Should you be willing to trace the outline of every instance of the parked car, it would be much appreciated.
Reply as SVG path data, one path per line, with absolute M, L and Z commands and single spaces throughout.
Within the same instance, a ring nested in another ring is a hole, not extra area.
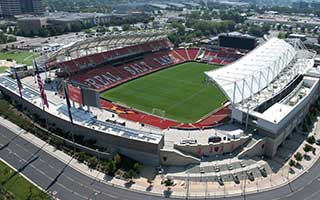
M 259 170 L 260 172 L 263 177 L 267 177 L 267 172 L 265 168 L 263 167 L 259 167 Z
M 218 182 L 222 187 L 224 184 L 223 180 L 221 176 L 220 175 L 217 179 Z
M 250 181 L 254 181 L 255 179 L 253 174 L 252 171 L 247 171 L 246 174 L 247 172 L 247 176 Z
M 319 139 L 317 140 L 316 141 L 316 145 L 320 145 L 320 139 Z
M 236 184 L 239 184 L 240 182 L 239 177 L 237 175 L 233 175 L 233 179 Z

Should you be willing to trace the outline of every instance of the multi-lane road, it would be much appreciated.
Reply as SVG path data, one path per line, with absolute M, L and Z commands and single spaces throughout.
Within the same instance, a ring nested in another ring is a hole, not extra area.
M 19 170 L 23 174 L 39 186 L 51 193 L 56 197 L 63 200 L 82 200 L 86 199 L 99 200 L 154 200 L 163 199 L 162 197 L 152 196 L 147 194 L 134 192 L 116 187 L 100 182 L 94 180 L 94 179 L 83 174 L 70 167 L 65 163 L 43 151 L 38 147 L 18 136 L 10 130 L 0 125 L 0 157 L 12 166 Z M 223 199 L 238 200 L 242 199 L 255 200 L 287 199 L 302 200 L 315 200 L 320 199 L 320 162 L 318 161 L 308 172 L 290 184 L 271 191 L 244 195 L 236 197 L 226 198 L 220 198 Z

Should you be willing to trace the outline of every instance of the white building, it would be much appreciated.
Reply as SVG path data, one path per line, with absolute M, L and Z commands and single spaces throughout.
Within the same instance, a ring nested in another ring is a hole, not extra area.
M 220 68 L 217 70 L 206 72 L 208 79 L 218 85 L 229 99 L 232 105 L 232 120 L 236 123 L 242 124 L 246 131 L 262 136 L 264 139 L 263 151 L 265 155 L 273 157 L 280 145 L 303 120 L 308 111 L 310 106 L 319 97 L 319 70 L 313 69 L 315 53 L 305 49 L 300 40 L 291 40 L 287 42 L 276 38 L 274 38 L 255 49 L 239 60 L 225 67 Z

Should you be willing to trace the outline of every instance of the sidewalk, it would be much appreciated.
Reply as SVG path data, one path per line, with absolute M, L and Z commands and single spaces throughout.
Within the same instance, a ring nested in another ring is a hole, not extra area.
M 320 146 L 313 145 L 316 149 L 316 156 L 309 152 L 310 160 L 304 160 L 300 162 L 303 167 L 300 169 L 293 167 L 295 173 L 289 173 L 290 168 L 289 168 L 288 163 L 278 170 L 276 174 L 272 174 L 265 178 L 261 177 L 256 178 L 252 183 L 248 178 L 238 184 L 231 182 L 225 182 L 225 186 L 221 186 L 216 182 L 205 180 L 201 182 L 175 181 L 175 185 L 170 189 L 171 196 L 178 197 L 186 197 L 188 193 L 190 197 L 222 197 L 233 196 L 270 190 L 283 186 L 294 180 L 304 173 L 319 159 L 320 153 Z M 51 155 L 65 163 L 69 163 L 69 166 L 86 175 L 96 180 L 113 186 L 149 194 L 151 193 L 158 196 L 163 196 L 167 188 L 161 184 L 162 176 L 156 176 L 151 188 L 147 182 L 146 178 L 134 179 L 135 183 L 128 187 L 126 187 L 126 181 L 107 176 L 103 173 L 89 168 L 84 164 L 80 163 L 62 151 L 56 149 L 52 146 L 31 134 L 24 131 L 19 127 L 12 123 L 0 117 L 0 123 L 11 130 L 15 133 L 22 133 L 20 136 L 45 151 Z M 311 134 L 320 132 L 320 123 L 317 123 Z M 303 142 L 297 151 L 304 153 L 303 149 L 305 142 Z M 316 137 L 319 138 L 319 133 Z

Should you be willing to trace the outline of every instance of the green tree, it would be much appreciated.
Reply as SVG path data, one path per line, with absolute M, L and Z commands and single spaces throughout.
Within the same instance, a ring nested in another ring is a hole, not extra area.
M 303 149 L 306 153 L 307 153 L 313 150 L 313 147 L 311 145 L 307 144 L 306 143 Z
M 164 181 L 164 183 L 166 187 L 170 187 L 174 185 L 174 181 L 172 179 L 168 178 Z
M 104 172 L 109 174 L 110 175 L 114 175 L 114 173 L 115 173 L 117 169 L 116 165 L 114 161 L 111 161 L 107 162 L 104 166 Z
M 303 156 L 302 155 L 300 152 L 297 152 L 294 156 L 297 161 L 302 161 Z
M 133 170 L 138 173 L 139 173 L 140 169 L 141 171 L 142 166 L 139 162 L 135 162 L 133 166 Z
M 127 31 L 132 30 L 132 26 L 131 28 L 130 24 L 124 24 L 123 26 L 122 24 L 122 29 L 123 31 Z
M 80 152 L 78 155 L 78 161 L 82 163 L 83 162 L 86 160 L 87 156 L 85 152 Z
M 133 178 L 135 178 L 137 176 L 135 171 L 133 171 L 132 169 L 130 170 L 124 174 L 124 178 L 130 182 L 134 181 L 133 180 Z
M 114 158 L 113 159 L 116 165 L 120 165 L 121 161 L 122 160 L 120 155 L 119 154 L 115 154 Z
M 314 144 L 316 141 L 315 137 L 313 136 L 311 136 L 307 138 L 307 142 L 310 144 Z
M 293 160 L 290 160 L 289 162 L 289 166 L 292 167 L 297 163 Z
M 88 161 L 88 166 L 93 169 L 97 167 L 98 163 L 98 159 L 95 157 L 90 157 Z
M 177 29 L 177 34 L 180 35 L 184 35 L 185 33 L 185 27 L 182 23 L 178 22 L 174 22 L 170 25 L 174 28 Z
M 278 37 L 280 39 L 285 39 L 286 36 L 284 32 L 279 32 Z

